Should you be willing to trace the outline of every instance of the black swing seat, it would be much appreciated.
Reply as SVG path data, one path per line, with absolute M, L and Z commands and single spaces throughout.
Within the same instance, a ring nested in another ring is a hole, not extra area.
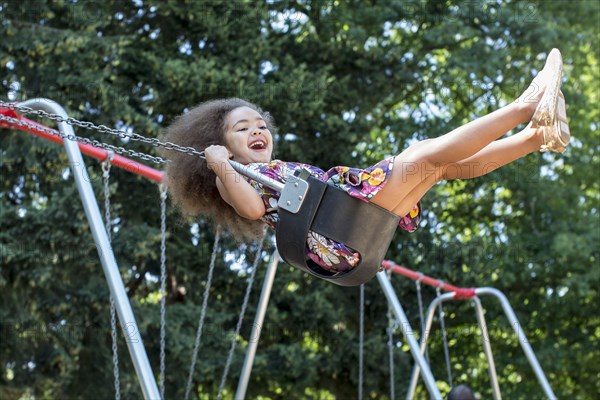
M 276 231 L 276 240 L 279 253 L 285 262 L 317 277 L 342 286 L 356 286 L 365 283 L 374 277 L 379 270 L 399 222 L 400 217 L 379 206 L 350 196 L 343 190 L 312 177 L 305 169 L 295 175 L 308 183 L 308 189 L 297 214 L 280 207 L 278 212 L 279 220 Z M 309 230 L 348 246 L 360 253 L 360 262 L 350 271 L 336 274 L 326 270 L 306 257 L 305 250 L 307 236 Z

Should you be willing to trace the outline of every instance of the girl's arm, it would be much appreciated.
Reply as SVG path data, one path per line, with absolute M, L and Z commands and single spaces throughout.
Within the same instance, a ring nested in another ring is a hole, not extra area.
M 228 151 L 223 152 L 221 149 L 211 151 L 209 146 L 205 151 L 208 167 L 216 173 L 216 185 L 220 194 L 224 201 L 231 205 L 234 209 L 241 217 L 252 220 L 256 220 L 262 217 L 266 212 L 264 204 L 261 197 L 256 191 L 228 162 Z M 217 148 L 222 146 L 213 146 Z

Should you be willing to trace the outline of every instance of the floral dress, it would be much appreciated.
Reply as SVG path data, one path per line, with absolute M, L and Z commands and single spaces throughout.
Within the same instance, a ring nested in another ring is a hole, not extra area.
M 351 196 L 368 202 L 387 182 L 393 168 L 393 158 L 389 158 L 365 169 L 360 169 L 341 166 L 333 167 L 326 172 L 314 166 L 307 164 L 274 160 L 268 163 L 257 163 L 249 164 L 248 167 L 280 182 L 285 183 L 288 176 L 293 176 L 295 169 L 304 168 L 308 170 L 312 176 L 344 190 Z M 350 270 L 360 262 L 360 254 L 350 247 L 327 238 L 315 232 L 309 231 L 306 243 L 306 256 L 327 271 L 334 273 L 345 272 Z M 247 178 L 252 187 L 261 195 L 267 213 L 261 219 L 271 227 L 275 228 L 279 219 L 277 211 L 277 204 L 280 193 L 251 179 Z M 421 208 L 419 202 L 408 214 L 400 219 L 399 226 L 406 231 L 411 232 L 416 230 L 421 218 Z M 339 218 L 345 218 L 341 214 Z

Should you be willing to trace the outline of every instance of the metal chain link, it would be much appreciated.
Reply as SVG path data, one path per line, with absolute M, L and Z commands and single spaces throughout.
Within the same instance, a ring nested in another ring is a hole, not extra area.
M 388 343 L 389 369 L 390 391 L 390 400 L 395 400 L 395 381 L 394 358 L 394 333 L 397 328 L 398 324 L 397 320 L 393 317 L 391 305 L 387 301 L 387 313 L 388 325 L 387 329 L 388 337 Z M 391 270 L 387 270 L 388 280 L 391 276 Z
M 15 126 L 19 126 L 65 139 L 78 142 L 107 150 L 110 158 L 102 164 L 104 181 L 106 227 L 109 240 L 111 242 L 110 206 L 108 181 L 109 175 L 111 153 L 123 154 L 159 164 L 168 163 L 170 160 L 125 148 L 108 144 L 92 139 L 64 134 L 59 131 L 0 114 L 0 121 L 5 121 Z M 6 103 L 0 99 L 0 106 L 24 114 L 30 114 L 107 134 L 117 136 L 122 139 L 128 139 L 179 152 L 204 158 L 204 153 L 191 147 L 180 146 L 171 142 L 163 142 L 156 138 L 150 138 L 134 133 L 129 133 L 102 125 L 96 125 L 90 122 L 81 121 L 71 117 L 65 118 L 59 115 L 18 105 L 14 103 Z M 161 288 L 160 357 L 160 374 L 159 378 L 161 398 L 164 399 L 165 355 L 165 330 L 166 270 L 166 188 L 161 185 Z M 115 399 L 120 400 L 120 395 L 116 326 L 115 303 L 111 295 L 111 322 L 113 345 L 113 355 L 115 390 Z M 214 268 L 214 259 L 218 242 L 219 233 L 217 233 L 211 262 Z M 203 321 L 206 307 L 206 295 L 201 320 Z M 212 268 L 207 285 L 208 291 L 212 277 Z M 189 394 L 189 386 L 186 392 L 186 399 Z M 201 333 L 202 322 L 199 327 L 199 333 Z M 192 370 L 196 361 L 192 360 Z M 197 342 L 199 347 L 199 336 Z
M 447 368 L 448 380 L 450 387 L 454 387 L 453 382 L 451 368 L 449 350 L 446 327 L 445 326 L 445 314 L 442 307 L 442 302 L 440 302 L 438 306 L 439 308 L 439 315 L 442 333 L 443 344 L 444 350 L 444 354 Z M 443 286 L 443 282 L 439 280 L 439 285 L 436 289 L 436 293 L 438 297 L 441 296 L 441 286 Z
M 5 107 L 14 111 L 18 111 L 23 114 L 31 114 L 46 118 L 60 122 L 64 122 L 70 125 L 77 126 L 87 129 L 94 130 L 99 132 L 117 136 L 122 139 L 126 138 L 144 143 L 149 144 L 155 147 L 163 147 L 169 150 L 173 150 L 187 154 L 203 157 L 203 152 L 190 147 L 186 147 L 178 145 L 172 142 L 165 142 L 161 141 L 157 138 L 149 138 L 136 133 L 129 133 L 102 125 L 96 125 L 90 122 L 85 121 L 81 121 L 71 117 L 65 118 L 59 115 L 50 113 L 40 110 L 36 110 L 29 107 L 21 106 L 14 103 L 6 103 L 0 100 L 0 107 Z
M 252 271 L 249 278 L 244 298 L 234 334 L 232 340 L 226 363 L 220 384 L 217 396 L 217 400 L 220 400 L 224 389 L 225 384 L 232 361 L 233 356 L 238 337 L 249 300 L 250 295 L 258 266 L 258 264 L 261 259 L 262 251 L 267 233 L 265 229 L 260 240 L 252 267 Z
M 115 393 L 115 399 L 120 400 L 119 360 L 118 353 L 117 332 L 116 311 L 114 298 L 110 294 L 110 307 L 111 329 L 112 346 L 113 366 L 114 383 Z M 109 243 L 112 243 L 112 234 L 110 204 L 110 190 L 109 185 L 112 154 L 109 153 L 108 158 L 102 162 L 103 180 L 104 205 L 105 217 L 105 226 Z
M 193 378 L 198 352 L 200 347 L 203 325 L 206 314 L 207 304 L 211 286 L 213 274 L 215 266 L 216 256 L 218 252 L 219 243 L 221 231 L 221 227 L 217 226 L 211 257 L 206 285 L 204 292 L 200 318 L 199 320 L 191 362 L 184 398 L 186 400 L 188 399 L 191 390 Z
M 102 162 L 101 165 L 103 173 L 103 185 L 105 216 L 105 226 L 109 242 L 112 242 L 111 212 L 110 209 L 110 193 L 109 189 L 110 177 L 110 171 L 112 158 L 112 154 L 109 152 L 107 159 Z
M 164 400 L 165 382 L 165 354 L 166 334 L 165 330 L 166 324 L 166 214 L 167 192 L 167 188 L 164 184 L 159 185 L 160 195 L 161 224 L 160 229 L 161 238 L 160 249 L 160 293 L 161 297 L 160 308 L 160 370 L 159 379 L 160 397 Z
M 364 284 L 360 284 L 360 293 L 359 316 L 359 355 L 358 378 L 358 400 L 362 400 L 363 396 L 363 368 L 364 360 L 363 356 L 364 350 L 364 313 L 365 297 Z
M 64 134 L 56 130 L 34 124 L 11 117 L 0 114 L 0 121 L 6 121 L 12 125 L 19 126 L 45 133 L 50 135 L 59 137 L 64 140 L 69 140 L 78 142 L 96 147 L 119 154 L 138 158 L 143 160 L 152 162 L 158 164 L 170 163 L 170 160 L 129 149 L 105 143 L 92 139 L 71 135 Z
M 116 313 L 115 304 L 114 298 L 110 295 L 110 304 L 111 326 L 112 345 L 113 361 L 114 389 L 115 387 L 115 400 L 120 400 L 120 390 L 119 367 L 118 349 L 117 342 Z
M 390 400 L 395 400 L 395 381 L 394 358 L 394 349 L 393 345 L 394 337 L 394 326 L 392 316 L 391 306 L 388 304 L 387 316 L 388 320 L 388 326 L 387 330 L 388 336 L 388 345 L 389 367 L 390 391 Z

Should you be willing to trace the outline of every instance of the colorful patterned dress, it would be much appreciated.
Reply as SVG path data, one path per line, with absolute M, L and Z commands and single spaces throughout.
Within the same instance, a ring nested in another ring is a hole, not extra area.
M 351 168 L 343 166 L 337 166 L 330 169 L 326 172 L 314 166 L 307 164 L 274 160 L 268 163 L 257 163 L 249 164 L 248 167 L 280 182 L 285 183 L 288 176 L 293 176 L 295 170 L 299 168 L 305 168 L 315 177 L 344 190 L 351 196 L 368 202 L 386 183 L 393 168 L 393 157 L 384 160 L 366 169 Z M 325 270 L 334 273 L 345 272 L 350 270 L 360 262 L 360 254 L 351 248 L 341 243 L 336 242 L 310 230 L 306 242 L 306 255 Z M 262 197 L 266 212 L 261 219 L 271 227 L 275 228 L 279 219 L 277 211 L 277 204 L 280 193 L 247 177 L 249 182 Z M 400 219 L 399 226 L 406 231 L 411 232 L 416 230 L 421 218 L 421 207 L 419 202 L 407 215 Z M 345 218 L 341 214 L 338 218 Z

